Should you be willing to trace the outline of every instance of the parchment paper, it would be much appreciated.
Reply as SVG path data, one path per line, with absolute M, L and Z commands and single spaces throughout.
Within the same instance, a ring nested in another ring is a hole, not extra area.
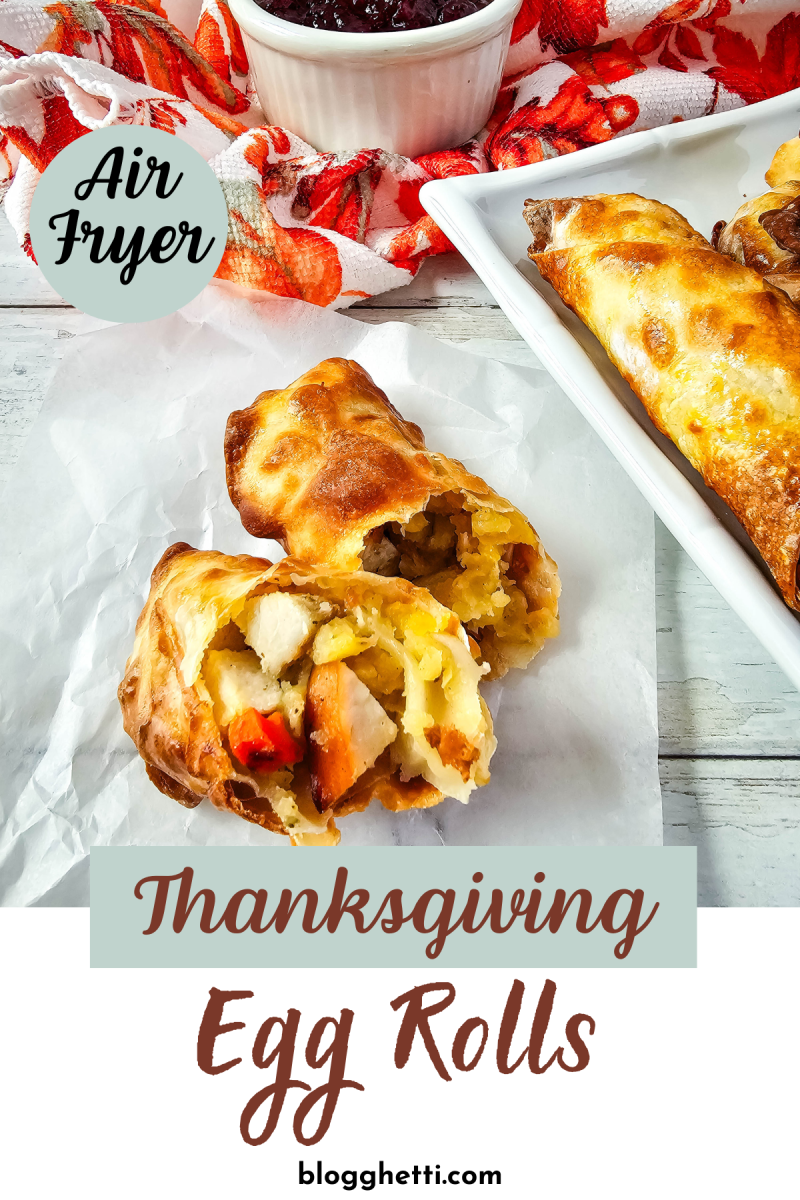
M 74 338 L 2 499 L 0 526 L 0 639 L 3 755 L 0 902 L 7 905 L 87 905 L 91 845 L 290 845 L 205 802 L 190 812 L 155 790 L 122 727 L 116 693 L 152 568 L 166 547 L 179 539 L 198 547 L 275 556 L 280 548 L 246 535 L 224 487 L 223 434 L 227 416 L 267 388 L 282 387 L 326 356 L 348 356 L 362 362 L 404 415 L 422 425 L 430 445 L 462 460 L 527 513 L 559 566 L 563 584 L 561 633 L 527 669 L 486 688 L 499 742 L 490 785 L 476 792 L 467 808 L 450 799 L 430 810 L 391 814 L 378 805 L 341 821 L 343 844 L 652 844 L 661 842 L 661 806 L 658 782 L 652 512 L 603 445 L 545 372 L 509 366 L 457 350 L 403 324 L 369 325 L 295 301 L 244 299 L 211 287 L 185 310 L 147 325 L 96 327 Z

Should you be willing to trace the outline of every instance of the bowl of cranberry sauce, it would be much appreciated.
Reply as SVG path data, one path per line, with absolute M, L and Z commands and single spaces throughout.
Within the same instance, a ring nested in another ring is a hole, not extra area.
M 275 16 L 292 23 L 336 32 L 367 33 L 400 31 L 426 28 L 466 17 L 486 7 L 492 0 L 324 0 L 320 3 L 315 0 L 255 0 L 259 7 Z
M 230 8 L 244 36 L 254 86 L 268 122 L 288 129 L 322 152 L 377 147 L 411 157 L 462 144 L 482 129 L 492 110 L 501 80 L 513 22 L 522 0 L 230 0 Z

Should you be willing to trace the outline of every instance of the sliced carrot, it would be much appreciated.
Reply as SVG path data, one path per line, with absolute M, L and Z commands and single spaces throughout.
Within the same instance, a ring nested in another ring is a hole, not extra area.
M 267 716 L 251 708 L 237 715 L 230 724 L 228 731 L 228 740 L 232 753 L 247 769 L 263 772 L 271 772 L 296 763 L 303 758 L 303 750 L 288 731 L 282 714 L 275 712 Z

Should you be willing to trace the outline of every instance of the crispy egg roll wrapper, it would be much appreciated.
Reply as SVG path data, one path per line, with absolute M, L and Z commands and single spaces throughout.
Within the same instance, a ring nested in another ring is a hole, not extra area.
M 195 550 L 181 542 L 168 549 L 153 571 L 150 593 L 137 623 L 134 647 L 119 692 L 124 726 L 145 762 L 149 777 L 160 790 L 190 809 L 205 799 L 274 833 L 291 835 L 294 844 L 337 844 L 335 818 L 365 808 L 374 798 L 393 811 L 434 805 L 450 794 L 466 803 L 473 789 L 489 781 L 488 763 L 496 745 L 490 715 L 477 689 L 484 669 L 474 659 L 459 620 L 426 592 L 402 579 L 387 579 L 367 573 L 342 573 L 286 559 L 274 566 L 264 559 Z M 272 773 L 247 769 L 231 754 L 219 699 L 210 676 L 212 661 L 252 663 L 260 680 L 263 661 L 246 641 L 240 625 L 258 598 L 275 592 L 288 593 L 316 607 L 317 617 L 303 651 L 285 671 L 287 692 L 280 692 L 295 739 L 304 747 L 302 762 Z M 312 742 L 304 716 L 309 675 L 320 663 L 341 662 L 355 673 L 397 727 L 396 738 L 332 805 L 320 813 L 313 799 Z
M 799 610 L 797 573 L 800 544 L 800 315 L 788 298 L 753 271 L 718 253 L 672 207 L 631 194 L 526 201 L 524 215 L 534 237 L 528 253 L 544 278 L 597 337 L 658 428 L 672 440 L 741 521 L 769 567 L 788 605 Z
M 282 391 L 266 391 L 248 408 L 230 415 L 225 444 L 228 490 L 246 529 L 254 536 L 276 538 L 293 557 L 352 571 L 366 567 L 386 575 L 402 575 L 425 587 L 457 615 L 477 642 L 494 679 L 513 666 L 525 666 L 548 638 L 558 634 L 558 572 L 526 516 L 458 462 L 428 449 L 419 426 L 404 420 L 363 368 L 349 360 L 330 358 Z
M 720 229 L 716 242 L 716 249 L 767 278 L 770 283 L 784 291 L 795 304 L 800 303 L 800 180 L 791 180 L 782 183 L 763 195 L 747 201 L 741 206 L 730 222 Z
M 771 164 L 765 175 L 766 183 L 773 189 L 787 182 L 794 180 L 800 180 L 800 135 L 788 141 L 779 147 L 774 156 Z

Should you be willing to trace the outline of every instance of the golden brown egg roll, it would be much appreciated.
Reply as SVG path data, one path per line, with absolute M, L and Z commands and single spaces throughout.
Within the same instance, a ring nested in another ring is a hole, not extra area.
M 712 240 L 719 251 L 764 276 L 774 286 L 784 291 L 794 303 L 800 302 L 800 180 L 791 180 L 777 185 L 770 191 L 743 204 L 729 223 L 723 225 Z
M 617 368 L 641 400 L 657 428 L 670 437 L 741 521 L 773 574 L 787 603 L 799 611 L 797 570 L 800 551 L 800 314 L 786 297 L 755 272 L 717 252 L 677 211 L 656 201 L 630 194 L 526 201 L 524 215 L 534 237 L 528 253 L 542 275 L 599 340 Z
M 792 180 L 800 180 L 800 135 L 788 141 L 779 147 L 765 176 L 766 181 L 770 188 L 774 188 Z
M 250 407 L 230 415 L 225 442 L 228 490 L 246 529 L 255 536 L 276 538 L 293 557 L 352 571 L 364 568 L 387 576 L 401 576 L 423 586 L 459 617 L 491 669 L 490 679 L 502 676 L 510 666 L 525 666 L 548 638 L 557 635 L 559 582 L 556 568 L 526 516 L 458 462 L 427 449 L 420 427 L 403 419 L 361 365 L 341 358 L 322 362 L 284 390 L 264 392 Z
M 374 797 L 391 810 L 433 806 L 450 794 L 466 804 L 473 790 L 489 781 L 489 761 L 495 747 L 491 718 L 477 687 L 484 670 L 473 658 L 466 635 L 456 617 L 425 591 L 404 580 L 318 568 L 287 559 L 274 566 L 264 559 L 198 551 L 181 542 L 166 552 L 153 572 L 150 593 L 137 624 L 135 642 L 119 692 L 124 724 L 158 789 L 190 808 L 204 800 L 301 844 L 337 844 L 335 818 L 365 808 Z

